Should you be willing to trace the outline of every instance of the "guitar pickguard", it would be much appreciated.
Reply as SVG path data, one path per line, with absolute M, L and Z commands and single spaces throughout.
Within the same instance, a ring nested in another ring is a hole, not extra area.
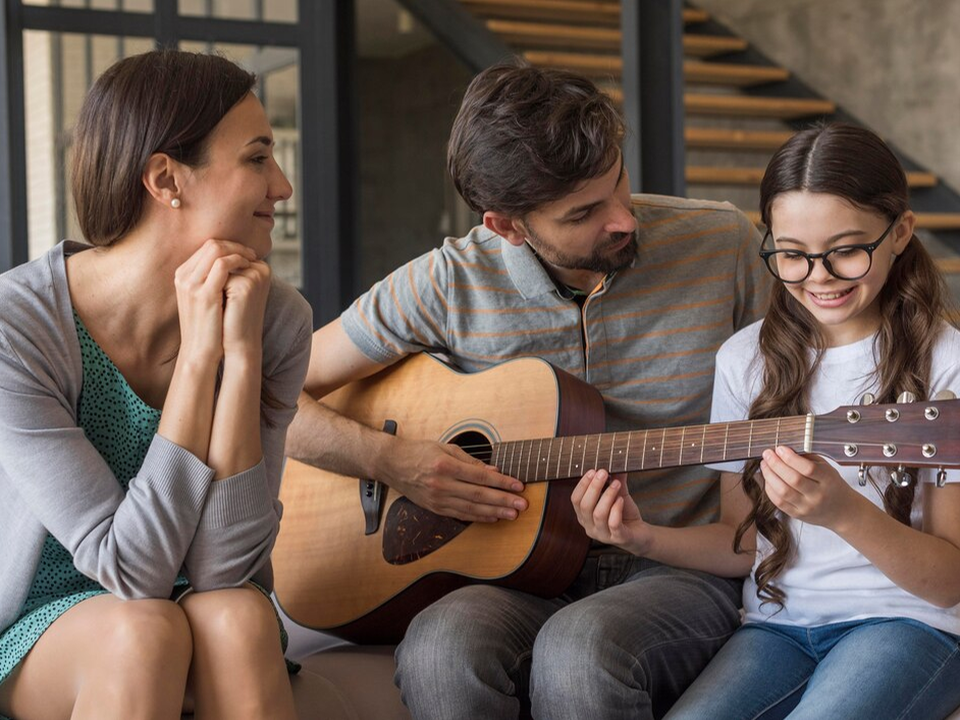
M 392 504 L 388 511 L 383 536 L 383 559 L 392 565 L 401 565 L 416 561 L 441 548 L 466 529 L 471 523 L 437 515 L 420 507 L 405 497 L 401 497 Z

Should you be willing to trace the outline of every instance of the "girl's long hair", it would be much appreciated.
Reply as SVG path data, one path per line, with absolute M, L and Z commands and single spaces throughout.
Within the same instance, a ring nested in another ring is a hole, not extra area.
M 886 145 L 873 132 L 848 124 L 828 124 L 798 132 L 771 158 L 760 186 L 761 222 L 771 228 L 771 205 L 783 193 L 800 190 L 837 196 L 857 207 L 893 220 L 909 209 L 907 181 L 902 166 Z M 892 403 L 902 391 L 912 392 L 919 401 L 927 398 L 932 352 L 947 310 L 945 283 L 927 252 L 914 235 L 894 264 L 878 297 L 881 322 L 875 341 L 877 402 Z M 814 317 L 778 282 L 772 292 L 770 307 L 760 331 L 759 348 L 763 364 L 763 387 L 749 409 L 750 419 L 800 415 L 809 412 L 808 391 L 827 344 Z M 742 479 L 744 489 L 752 503 L 752 511 L 736 531 L 735 548 L 740 551 L 743 536 L 752 525 L 773 545 L 773 551 L 756 569 L 757 593 L 762 602 L 783 606 L 785 594 L 774 582 L 794 554 L 793 540 L 782 515 L 765 494 L 758 459 L 746 465 Z M 870 473 L 870 481 L 881 495 L 886 513 L 908 525 L 914 499 L 916 470 L 907 488 L 885 480 L 885 487 Z

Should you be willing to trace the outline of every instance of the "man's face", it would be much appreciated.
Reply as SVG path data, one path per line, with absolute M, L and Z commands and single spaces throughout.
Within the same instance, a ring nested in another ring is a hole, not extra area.
M 606 274 L 629 265 L 637 253 L 637 224 L 631 208 L 629 181 L 622 159 L 620 156 L 606 173 L 585 182 L 575 191 L 526 215 L 521 222 L 527 241 L 544 261 L 558 268 Z

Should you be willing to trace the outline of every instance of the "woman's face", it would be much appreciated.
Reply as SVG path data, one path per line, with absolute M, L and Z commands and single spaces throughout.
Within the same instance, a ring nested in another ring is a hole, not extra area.
M 816 259 L 810 274 L 803 282 L 783 284 L 788 292 L 812 314 L 819 324 L 829 345 L 839 346 L 858 341 L 876 332 L 880 322 L 878 296 L 887 278 L 896 256 L 902 253 L 912 236 L 914 215 L 907 211 L 897 219 L 887 236 L 873 252 L 869 273 L 855 280 L 838 279 L 828 272 L 821 259 Z M 890 224 L 890 218 L 855 206 L 839 196 L 803 191 L 791 191 L 778 196 L 772 201 L 770 213 L 773 249 L 801 251 L 812 254 L 825 252 L 840 246 L 869 244 L 879 239 Z M 801 257 L 788 262 L 805 263 Z
M 198 243 L 213 238 L 231 240 L 251 247 L 260 259 L 265 257 L 272 248 L 271 231 L 274 225 L 275 204 L 292 196 L 292 188 L 273 156 L 273 134 L 263 108 L 256 96 L 250 93 L 227 113 L 208 137 L 206 164 L 188 170 L 181 192 L 181 212 L 188 224 L 190 234 Z

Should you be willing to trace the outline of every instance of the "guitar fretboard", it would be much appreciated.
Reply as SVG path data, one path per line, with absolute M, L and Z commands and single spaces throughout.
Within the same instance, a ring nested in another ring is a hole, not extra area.
M 504 442 L 493 445 L 490 462 L 503 473 L 528 483 L 579 477 L 589 469 L 600 468 L 617 473 L 758 458 L 763 450 L 778 445 L 784 445 L 799 451 L 807 450 L 812 442 L 813 416 L 791 417 L 669 428 Z

